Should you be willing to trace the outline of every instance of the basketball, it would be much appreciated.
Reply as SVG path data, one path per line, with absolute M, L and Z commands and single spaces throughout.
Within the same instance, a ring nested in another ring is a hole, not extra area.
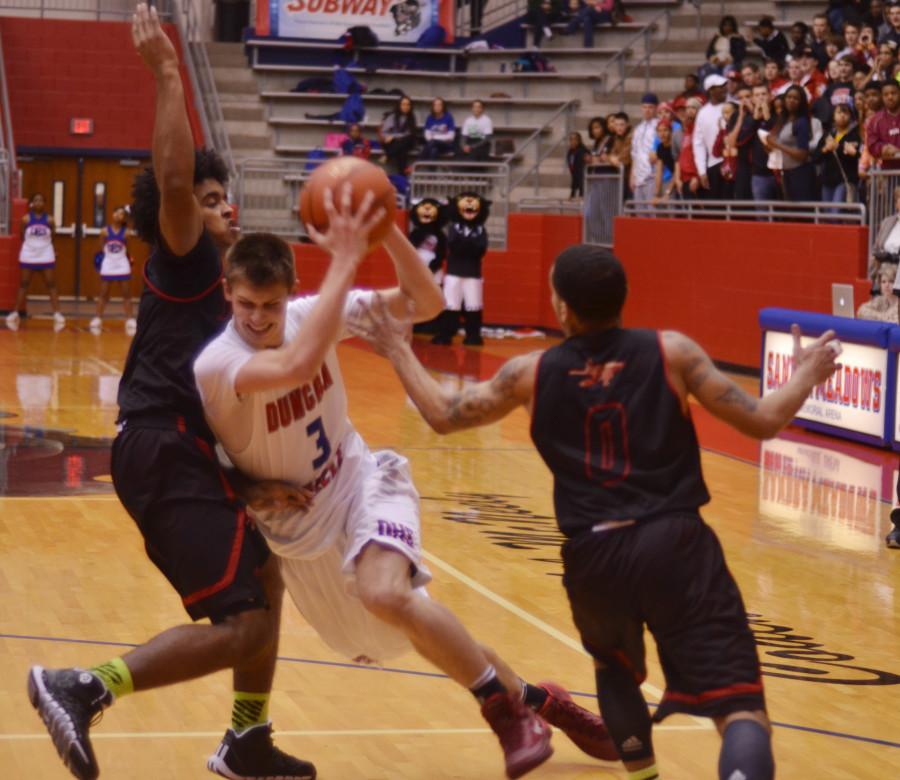
M 328 228 L 328 219 L 324 203 L 325 191 L 330 187 L 337 207 L 344 182 L 350 182 L 352 186 L 352 205 L 354 210 L 359 207 L 367 191 L 371 190 L 374 195 L 373 209 L 382 206 L 386 214 L 370 235 L 370 246 L 374 246 L 383 239 L 394 222 L 396 207 L 395 190 L 384 171 L 376 165 L 357 157 L 343 156 L 325 162 L 314 171 L 302 189 L 300 200 L 300 215 L 303 223 L 311 225 L 322 233 Z

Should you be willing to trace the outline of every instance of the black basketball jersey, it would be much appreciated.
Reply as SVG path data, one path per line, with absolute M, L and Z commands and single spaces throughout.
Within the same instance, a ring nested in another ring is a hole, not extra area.
M 571 537 L 605 520 L 642 519 L 665 512 L 695 510 L 710 500 L 702 475 L 697 437 L 689 415 L 683 412 L 679 398 L 669 384 L 658 332 L 615 328 L 600 332 L 572 337 L 542 355 L 536 374 L 531 434 L 539 453 L 554 475 L 554 502 L 558 523 L 563 534 Z
M 129 352 L 118 392 L 119 421 L 144 415 L 182 416 L 194 432 L 209 435 L 193 373 L 193 362 L 207 341 L 220 331 L 229 314 L 221 285 L 222 267 L 218 249 L 205 229 L 195 246 L 186 256 L 176 257 L 163 247 L 155 248 L 146 264 L 144 272 L 145 285 L 139 305 L 136 334 Z

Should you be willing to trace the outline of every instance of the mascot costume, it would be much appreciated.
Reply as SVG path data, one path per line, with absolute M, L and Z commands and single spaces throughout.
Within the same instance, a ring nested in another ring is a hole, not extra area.
M 436 282 L 440 287 L 444 274 L 444 263 L 447 251 L 447 240 L 444 230 L 448 218 L 446 204 L 434 198 L 425 198 L 413 204 L 410 213 L 411 228 L 408 239 L 417 251 L 423 263 L 428 266 L 434 276 Z M 413 326 L 415 331 L 421 333 L 435 333 L 441 318 L 440 314 L 435 320 Z
M 488 249 L 488 236 L 485 224 L 489 214 L 490 201 L 473 192 L 464 192 L 453 197 L 450 202 L 450 225 L 447 243 L 448 254 L 446 274 L 443 281 L 445 310 L 440 316 L 437 334 L 433 340 L 434 344 L 450 344 L 458 328 L 460 315 L 464 317 L 465 336 L 464 345 L 482 345 L 483 341 L 481 335 L 483 300 L 482 260 Z

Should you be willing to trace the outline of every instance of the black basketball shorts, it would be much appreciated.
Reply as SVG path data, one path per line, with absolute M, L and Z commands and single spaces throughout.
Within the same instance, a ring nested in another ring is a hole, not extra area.
M 127 425 L 114 441 L 112 452 L 112 477 L 117 494 L 143 535 L 147 554 L 178 592 L 189 615 L 194 621 L 207 617 L 216 623 L 231 615 L 268 605 L 259 572 L 270 553 L 265 540 L 247 516 L 244 506 L 235 496 L 217 462 L 211 443 L 187 431 L 183 424 L 173 421 L 172 425 Z
M 645 624 L 655 638 L 667 688 L 654 716 L 656 722 L 677 711 L 714 718 L 743 710 L 765 710 L 765 703 L 757 651 L 739 589 L 727 567 L 720 543 L 711 528 L 695 513 L 679 513 L 662 516 L 617 529 L 585 532 L 568 540 L 563 546 L 564 580 L 576 624 L 586 650 L 599 661 L 623 665 L 640 683 L 647 677 L 643 636 Z

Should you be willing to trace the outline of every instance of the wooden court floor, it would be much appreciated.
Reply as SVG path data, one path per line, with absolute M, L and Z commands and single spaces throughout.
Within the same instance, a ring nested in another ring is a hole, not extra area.
M 718 532 L 743 593 L 760 645 L 780 778 L 840 780 L 900 778 L 900 552 L 883 549 L 897 459 L 886 454 L 792 431 L 762 446 L 727 430 L 695 408 L 713 500 L 703 514 Z M 186 618 L 174 593 L 144 555 L 138 533 L 110 490 L 107 447 L 114 430 L 116 381 L 129 343 L 120 326 L 95 337 L 77 320 L 55 335 L 48 321 L 35 320 L 16 333 L 0 330 L 0 669 L 0 779 L 68 778 L 24 692 L 27 666 L 89 665 L 103 660 Z M 359 343 L 340 346 L 353 420 L 373 449 L 391 447 L 409 457 L 421 496 L 427 559 L 436 577 L 430 592 L 453 608 L 478 638 L 491 644 L 529 680 L 555 679 L 570 688 L 585 705 L 596 708 L 591 664 L 580 648 L 560 583 L 559 538 L 552 520 L 551 480 L 529 443 L 526 414 L 520 412 L 491 428 L 440 438 L 422 423 L 387 364 Z M 281 747 L 315 761 L 322 780 L 502 779 L 501 753 L 470 697 L 413 655 L 384 670 L 354 667 L 327 649 L 287 604 L 271 713 Z M 205 758 L 217 745 L 230 714 L 230 679 L 225 672 L 196 682 L 122 699 L 92 733 L 105 779 L 206 778 Z M 676 716 L 654 731 L 662 778 L 688 780 L 716 777 L 717 735 L 707 722 Z M 453 386 L 492 374 L 503 358 L 547 343 L 503 341 L 475 350 L 422 347 L 423 358 Z M 625 777 L 621 766 L 589 760 L 557 733 L 555 756 L 530 777 L 562 780 Z M 652 644 L 647 700 L 656 703 L 663 683 Z

